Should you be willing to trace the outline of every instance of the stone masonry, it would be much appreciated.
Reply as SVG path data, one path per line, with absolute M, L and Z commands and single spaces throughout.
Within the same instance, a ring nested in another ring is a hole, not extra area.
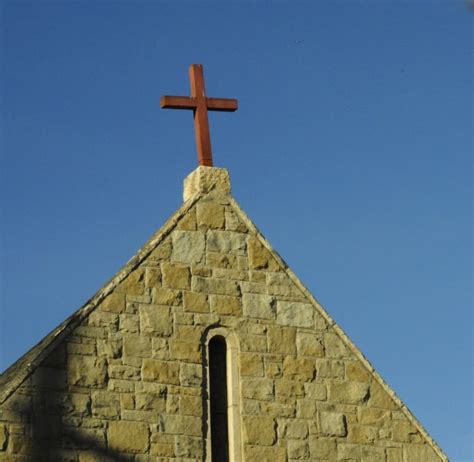
M 206 336 L 214 328 L 225 328 L 238 339 L 238 393 L 243 461 L 439 462 L 448 460 L 446 456 L 351 342 L 281 260 L 230 195 L 229 177 L 224 169 L 200 167 L 185 181 L 185 204 L 112 280 L 102 288 L 91 300 L 3 374 L 0 380 L 0 461 L 98 462 L 103 461 L 208 461 L 207 441 L 209 428 L 206 407 Z

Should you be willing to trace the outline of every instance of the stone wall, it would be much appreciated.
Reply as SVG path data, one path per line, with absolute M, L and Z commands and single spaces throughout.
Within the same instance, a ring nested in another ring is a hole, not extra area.
M 238 386 L 242 449 L 245 461 L 295 461 L 426 462 L 447 460 L 409 412 L 370 368 L 359 353 L 271 250 L 229 195 L 214 191 L 198 198 L 154 248 L 55 348 L 0 407 L 0 461 L 35 461 L 39 460 L 78 462 L 101 461 L 200 461 L 208 457 L 205 341 L 212 328 L 223 328 L 234 334 L 238 342 Z

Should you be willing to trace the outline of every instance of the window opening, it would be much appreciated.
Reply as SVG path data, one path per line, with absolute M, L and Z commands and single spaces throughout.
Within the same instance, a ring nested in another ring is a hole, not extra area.
M 228 413 L 227 371 L 227 347 L 225 338 L 221 336 L 213 336 L 209 342 L 209 374 L 210 396 L 211 450 L 212 458 L 212 462 L 229 462 Z

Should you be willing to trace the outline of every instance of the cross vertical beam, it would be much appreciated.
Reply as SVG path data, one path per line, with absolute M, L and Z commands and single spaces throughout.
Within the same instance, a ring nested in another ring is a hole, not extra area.
M 220 98 L 210 98 L 206 96 L 203 71 L 203 66 L 199 64 L 192 64 L 189 69 L 189 74 L 191 89 L 191 97 L 175 96 L 165 96 L 161 97 L 160 104 L 162 108 L 181 109 L 193 110 L 194 115 L 195 135 L 199 164 L 206 166 L 213 166 L 212 153 L 208 115 L 208 110 L 215 111 L 233 112 L 237 110 L 238 104 L 236 99 Z

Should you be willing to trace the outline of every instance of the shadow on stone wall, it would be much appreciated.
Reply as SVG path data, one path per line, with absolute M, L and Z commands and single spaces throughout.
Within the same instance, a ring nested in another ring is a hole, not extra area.
M 66 376 L 66 354 L 60 363 L 48 360 L 35 370 L 34 374 L 0 407 L 0 422 L 5 421 L 11 423 L 8 437 L 7 454 L 0 452 L 0 460 L 9 460 L 10 453 L 19 462 L 60 462 L 81 461 L 110 462 L 115 461 L 122 462 L 134 460 L 134 455 L 124 455 L 107 447 L 107 438 L 105 425 L 92 418 L 90 396 L 86 388 L 82 393 L 72 393 L 68 388 Z

